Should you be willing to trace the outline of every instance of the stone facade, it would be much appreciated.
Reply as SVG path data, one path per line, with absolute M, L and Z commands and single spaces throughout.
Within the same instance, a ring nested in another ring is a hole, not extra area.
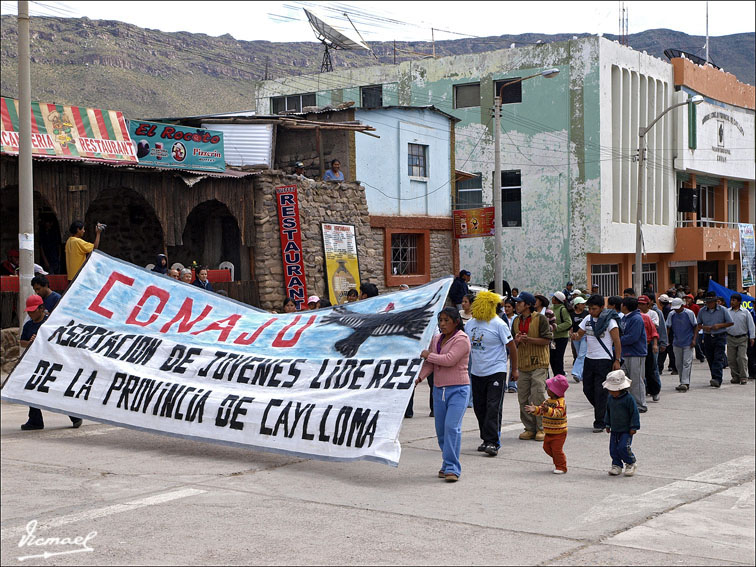
M 275 197 L 275 187 L 297 184 L 300 220 L 307 289 L 308 293 L 324 297 L 327 293 L 321 223 L 326 222 L 351 224 L 355 226 L 360 267 L 360 281 L 375 283 L 381 292 L 396 291 L 399 286 L 387 287 L 385 281 L 385 229 L 380 227 L 371 227 L 365 191 L 359 182 L 328 183 L 304 179 L 278 171 L 269 171 L 255 177 L 254 184 L 256 242 L 254 249 L 255 277 L 259 291 L 260 307 L 269 310 L 281 310 L 284 297 L 284 279 L 278 218 Z M 446 276 L 453 272 L 453 233 L 449 230 L 430 230 L 431 279 Z
M 374 262 L 371 260 L 382 247 L 382 240 L 376 243 L 374 231 L 370 228 L 368 211 L 363 187 L 358 182 L 330 183 L 303 179 L 277 171 L 271 171 L 255 177 L 254 185 L 255 197 L 255 276 L 258 286 L 261 308 L 269 310 L 281 310 L 284 298 L 284 280 L 278 217 L 275 198 L 275 187 L 297 184 L 300 220 L 307 289 L 308 293 L 324 297 L 326 293 L 325 263 L 320 223 L 327 222 L 351 224 L 355 226 L 360 263 L 361 281 L 367 281 Z

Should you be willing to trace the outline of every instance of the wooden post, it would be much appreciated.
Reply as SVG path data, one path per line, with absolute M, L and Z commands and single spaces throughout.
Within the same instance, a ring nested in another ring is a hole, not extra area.
M 321 180 L 325 172 L 324 156 L 323 152 L 321 134 L 321 128 L 317 126 L 315 130 L 316 140 L 316 146 L 318 153 L 319 158 L 320 174 Z

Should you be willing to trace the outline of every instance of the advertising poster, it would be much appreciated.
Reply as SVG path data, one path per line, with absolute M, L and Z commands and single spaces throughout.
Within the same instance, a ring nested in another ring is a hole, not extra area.
M 175 125 L 133 120 L 129 120 L 130 133 L 140 165 L 223 172 L 226 168 L 224 153 L 223 132 Z
M 321 223 L 322 234 L 326 264 L 326 277 L 330 300 L 333 305 L 345 304 L 348 291 L 353 288 L 359 290 L 360 283 L 359 268 L 355 229 L 353 225 L 328 223 Z
M 31 110 L 31 129 L 32 155 L 77 160 L 85 159 L 118 163 L 137 163 L 136 151 L 132 143 L 126 122 L 121 112 L 38 102 L 33 102 Z M 19 126 L 18 100 L 2 97 L 0 101 L 0 131 L 1 149 L 3 153 L 18 154 L 19 148 Z
M 458 210 L 453 211 L 453 217 L 455 238 L 467 238 L 491 236 L 495 235 L 495 219 L 494 207 L 486 207 L 482 208 Z
M 750 287 L 756 285 L 756 242 L 754 234 L 754 225 L 749 223 L 739 223 L 742 283 L 743 287 Z
M 285 286 L 285 295 L 292 298 L 296 304 L 297 309 L 302 309 L 306 305 L 307 293 L 302 244 L 301 226 L 298 205 L 298 196 L 296 184 L 291 186 L 280 186 L 275 188 L 280 231 L 281 246 Z
M 1 390 L 3 400 L 110 424 L 190 439 L 317 459 L 339 461 L 368 460 L 396 466 L 400 457 L 399 433 L 405 411 L 423 362 L 420 353 L 429 345 L 452 280 L 451 276 L 408 291 L 388 294 L 347 305 L 304 313 L 272 314 L 108 256 L 96 249 L 46 321 Z

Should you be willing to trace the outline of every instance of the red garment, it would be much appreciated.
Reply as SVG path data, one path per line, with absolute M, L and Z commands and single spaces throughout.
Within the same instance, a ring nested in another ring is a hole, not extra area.
M 684 306 L 692 311 L 693 311 L 697 318 L 700 308 L 700 306 L 695 303 L 691 303 L 691 305 Z
M 647 340 L 648 344 L 652 342 L 654 338 L 659 338 L 659 336 L 655 326 L 649 315 L 641 312 L 641 315 L 643 320 L 646 333 Z
M 526 318 L 520 316 L 518 325 L 519 329 L 519 333 L 528 334 L 530 324 L 532 320 L 532 314 Z
M 552 458 L 555 468 L 567 472 L 566 456 L 562 449 L 566 439 L 567 432 L 561 434 L 555 435 L 546 434 L 544 439 L 543 448 L 546 453 Z

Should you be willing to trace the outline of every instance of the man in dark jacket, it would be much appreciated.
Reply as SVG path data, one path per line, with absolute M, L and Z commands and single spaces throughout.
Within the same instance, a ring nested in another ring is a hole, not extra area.
M 469 290 L 468 283 L 471 277 L 471 273 L 466 270 L 461 270 L 458 277 L 455 278 L 451 286 L 449 293 L 449 298 L 452 303 L 459 310 L 463 309 L 461 303 L 464 296 L 469 294 Z
M 627 297 L 622 300 L 623 326 L 623 331 L 621 338 L 623 361 L 623 370 L 631 381 L 630 392 L 636 402 L 639 412 L 643 413 L 647 411 L 645 399 L 646 395 L 643 374 L 645 367 L 645 359 L 647 355 L 647 338 L 644 323 L 638 305 L 638 300 L 633 297 Z

